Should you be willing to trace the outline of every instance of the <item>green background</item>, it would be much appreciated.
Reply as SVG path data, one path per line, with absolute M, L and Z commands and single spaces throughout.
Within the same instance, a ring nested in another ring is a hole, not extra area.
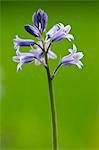
M 67 49 L 71 47 L 73 42 L 76 44 L 79 50 L 83 51 L 84 57 L 82 60 L 84 66 L 82 70 L 80 70 L 75 66 L 67 67 L 62 67 L 59 71 L 56 77 L 53 81 L 54 87 L 54 92 L 56 104 L 57 111 L 58 133 L 58 137 L 59 149 L 73 150 L 90 149 L 99 149 L 99 114 L 98 77 L 99 61 L 98 63 L 99 47 L 99 2 L 92 1 L 86 2 L 87 1 L 82 2 L 53 1 L 2 1 L 1 4 L 1 13 L 0 11 L 1 19 L 0 23 L 1 27 L 0 38 L 1 42 L 0 53 L 0 112 L 0 140 L 1 138 L 0 148 L 3 150 L 9 149 L 10 150 L 21 149 L 26 150 L 47 149 L 51 149 L 51 139 L 50 106 L 48 94 L 47 80 L 46 73 L 43 67 L 41 66 L 36 67 L 34 64 L 24 65 L 21 72 L 16 73 L 16 63 L 12 62 L 12 56 L 15 55 L 15 51 L 13 47 L 13 39 L 17 34 L 22 38 L 34 38 L 30 35 L 24 30 L 24 24 L 32 24 L 31 18 L 33 13 L 39 8 L 41 8 L 47 12 L 49 18 L 47 32 L 55 23 L 61 22 L 66 25 L 69 24 L 72 26 L 71 34 L 72 33 L 76 39 L 71 43 L 64 39 L 64 40 L 58 43 L 53 44 L 52 49 L 58 56 L 58 60 L 50 60 L 50 65 L 53 70 L 62 56 L 68 54 Z M 29 50 L 29 48 L 22 48 L 22 50 Z

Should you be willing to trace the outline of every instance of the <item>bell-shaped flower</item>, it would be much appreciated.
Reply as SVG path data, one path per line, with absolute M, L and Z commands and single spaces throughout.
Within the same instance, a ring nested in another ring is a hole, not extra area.
M 83 65 L 83 63 L 79 60 L 84 56 L 82 52 L 77 52 L 77 49 L 75 45 L 73 43 L 73 48 L 68 50 L 70 53 L 69 55 L 63 57 L 61 61 L 61 63 L 63 66 L 74 65 L 72 64 L 79 66 L 77 67 L 81 69 Z
M 38 9 L 38 11 L 34 13 L 34 14 L 32 18 L 33 23 L 38 29 L 41 33 L 46 29 L 48 16 L 47 15 L 42 9 Z
M 18 37 L 18 36 L 17 34 L 13 41 L 14 47 L 14 48 L 20 50 L 18 49 L 22 46 L 31 46 L 32 45 L 33 46 L 35 42 L 33 40 L 29 39 L 22 39 Z
M 53 36 L 54 35 L 60 30 L 64 28 L 64 25 L 61 23 L 59 23 L 55 25 L 47 32 L 47 35 L 46 33 L 47 38 L 52 38 Z
M 34 54 L 30 52 L 26 53 L 25 53 L 18 51 L 17 50 L 17 54 L 16 52 L 17 56 L 13 56 L 13 58 L 12 58 L 14 62 L 17 62 L 18 63 L 17 67 L 17 71 L 22 70 L 22 65 L 24 64 L 31 63 L 35 58 Z
M 36 26 L 26 25 L 24 27 L 26 31 L 36 37 L 41 37 L 41 33 L 40 32 Z
M 33 53 L 33 56 L 34 54 L 36 58 L 37 58 L 39 59 L 35 59 L 35 63 L 36 65 L 40 65 L 42 61 L 45 65 L 45 61 L 44 52 L 42 50 L 42 49 L 41 50 L 38 46 L 36 49 L 33 49 L 29 52 Z M 50 59 L 56 59 L 57 57 L 57 55 L 49 49 L 47 53 L 47 55 L 48 59 L 52 58 Z M 46 42 L 45 45 L 46 51 L 50 43 L 48 42 Z M 42 42 L 38 42 L 38 44 L 42 47 Z
M 61 30 L 54 35 L 53 35 L 52 39 L 51 37 L 52 42 L 58 42 L 65 38 L 65 33 Z
M 47 35 L 47 39 L 51 39 L 53 43 L 54 42 L 57 42 L 65 38 L 69 40 L 70 41 L 74 39 L 73 35 L 69 34 L 70 30 L 71 30 L 71 26 L 69 25 L 68 25 L 64 27 L 65 26 L 61 23 L 55 25 L 47 32 L 46 37 Z

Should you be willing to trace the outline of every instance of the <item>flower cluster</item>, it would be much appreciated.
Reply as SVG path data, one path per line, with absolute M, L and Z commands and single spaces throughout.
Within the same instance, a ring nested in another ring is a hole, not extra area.
M 45 67 L 47 67 L 46 61 L 45 60 L 45 56 L 47 56 L 47 58 L 56 59 L 57 57 L 57 55 L 51 50 L 51 46 L 54 42 L 58 42 L 64 39 L 66 39 L 69 41 L 74 40 L 74 38 L 72 34 L 70 34 L 71 26 L 69 25 L 64 26 L 62 23 L 55 24 L 47 33 L 46 30 L 48 18 L 47 14 L 42 10 L 41 9 L 37 9 L 39 10 L 33 14 L 32 19 L 33 25 L 30 25 L 28 24 L 24 26 L 25 30 L 32 35 L 38 39 L 37 43 L 33 40 L 29 39 L 23 39 L 18 37 L 18 35 L 17 34 L 14 40 L 13 39 L 14 47 L 15 51 L 16 49 L 16 56 L 13 57 L 13 61 L 18 63 L 17 67 L 17 71 L 21 70 L 22 69 L 22 65 L 25 64 L 30 63 L 35 61 L 35 65 L 37 65 L 41 64 Z M 60 64 L 60 66 L 66 66 L 74 64 L 78 66 L 80 68 L 82 68 L 83 65 L 81 61 L 79 60 L 83 57 L 83 53 L 81 52 L 77 52 L 77 49 L 75 45 L 73 43 L 73 48 L 69 49 L 70 54 L 66 56 L 63 57 L 58 64 Z M 31 49 L 27 52 L 21 52 L 20 49 L 23 46 L 27 46 Z M 43 38 L 44 36 L 45 38 L 45 39 Z

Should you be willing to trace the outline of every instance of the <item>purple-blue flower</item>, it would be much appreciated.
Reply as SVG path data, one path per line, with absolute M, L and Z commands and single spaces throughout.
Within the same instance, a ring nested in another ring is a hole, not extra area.
M 47 15 L 43 10 L 39 9 L 38 10 L 38 11 L 34 13 L 33 18 L 32 16 L 33 26 L 32 25 L 28 25 L 28 24 L 24 26 L 25 30 L 29 33 L 36 37 L 42 38 L 41 37 L 42 33 L 45 31 L 47 24 L 47 17 L 48 19 Z
M 61 64 L 64 66 L 73 65 L 73 64 L 77 65 L 78 68 L 82 69 L 83 63 L 79 60 L 82 59 L 83 55 L 84 56 L 82 52 L 77 52 L 77 48 L 73 43 L 73 48 L 72 49 L 68 49 L 68 51 L 71 53 L 68 55 L 63 57 L 61 61 Z
M 14 57 L 12 58 L 14 62 L 18 63 L 17 67 L 17 71 L 22 70 L 22 66 L 25 64 L 27 64 L 35 62 L 35 65 L 39 65 L 41 64 L 45 67 L 48 81 L 49 94 L 50 98 L 51 106 L 52 128 L 52 136 L 53 142 L 52 140 L 53 146 L 52 144 L 53 150 L 57 150 L 58 146 L 57 139 L 57 133 L 56 114 L 55 107 L 54 98 L 53 94 L 52 81 L 58 71 L 58 69 L 62 66 L 78 65 L 76 66 L 81 69 L 83 65 L 83 64 L 81 61 L 83 54 L 82 52 L 77 52 L 77 49 L 75 45 L 73 43 L 73 48 L 72 48 L 68 50 L 70 53 L 69 55 L 63 57 L 57 64 L 53 72 L 52 74 L 50 70 L 49 58 L 50 59 L 56 59 L 57 57 L 57 55 L 52 51 L 52 47 L 54 42 L 58 42 L 64 39 L 67 39 L 71 42 L 74 38 L 72 34 L 70 34 L 71 26 L 69 25 L 64 26 L 62 23 L 55 24 L 47 33 L 45 32 L 47 24 L 47 19 L 48 19 L 47 15 L 43 10 L 39 9 L 38 10 L 38 11 L 33 14 L 32 19 L 33 25 L 26 24 L 24 27 L 26 31 L 35 37 L 36 37 L 36 41 L 29 39 L 22 39 L 17 36 L 15 37 L 13 41 L 15 50 L 16 50 L 16 56 L 12 56 Z M 29 46 L 29 48 L 28 52 L 21 52 L 21 50 L 20 50 L 22 46 Z
M 16 50 L 16 56 L 13 57 L 13 61 L 17 62 L 18 63 L 17 67 L 17 71 L 22 69 L 22 65 L 28 63 L 33 62 L 35 59 L 35 64 L 37 65 L 41 64 L 46 68 L 48 64 L 47 65 L 48 58 L 55 59 L 57 58 L 57 56 L 53 51 L 52 53 L 51 47 L 54 42 L 58 42 L 65 38 L 66 39 L 67 39 L 70 41 L 74 39 L 73 35 L 71 33 L 70 35 L 71 26 L 69 25 L 64 26 L 62 23 L 55 24 L 47 33 L 43 32 L 46 30 L 48 16 L 47 15 L 43 10 L 39 9 L 38 10 L 38 11 L 33 14 L 32 19 L 33 25 L 26 24 L 24 27 L 27 32 L 31 34 L 35 37 L 37 37 L 37 41 L 35 42 L 34 40 L 30 39 L 22 39 L 17 36 L 19 35 L 16 35 L 16 38 L 14 38 L 13 42 L 15 50 Z M 77 52 L 77 49 L 75 45 L 73 43 L 73 48 L 71 49 L 69 49 L 70 54 L 62 58 L 61 62 L 59 62 L 58 69 L 61 65 L 65 66 L 75 64 L 80 68 L 82 68 L 83 65 L 81 61 L 79 60 L 83 57 L 83 53 L 81 52 Z M 30 48 L 28 52 L 20 52 L 20 50 L 22 46 L 29 46 Z M 46 60 L 47 58 L 47 61 Z
M 38 9 L 38 11 L 34 13 L 33 17 L 32 18 L 33 24 L 38 28 L 41 33 L 46 29 L 48 16 L 47 15 L 42 9 Z
M 61 23 L 59 23 L 55 25 L 47 32 L 46 37 L 47 35 L 47 39 L 51 39 L 53 43 L 54 42 L 57 42 L 65 38 L 69 40 L 70 41 L 74 39 L 73 35 L 69 34 L 70 30 L 71 30 L 71 26 L 69 25 L 65 26 Z
M 25 64 L 33 62 L 33 61 L 35 58 L 34 54 L 30 52 L 26 53 L 18 51 L 17 50 L 16 56 L 12 56 L 14 57 L 12 58 L 14 62 L 17 62 L 18 63 L 17 67 L 17 71 L 22 70 L 22 65 Z
M 31 46 L 32 45 L 33 46 L 35 42 L 33 40 L 29 39 L 22 39 L 17 36 L 19 35 L 16 35 L 16 39 L 15 37 L 13 41 L 14 47 L 15 49 L 19 49 L 21 46 Z
M 26 31 L 36 37 L 41 37 L 41 33 L 40 32 L 36 26 L 26 25 L 24 27 Z

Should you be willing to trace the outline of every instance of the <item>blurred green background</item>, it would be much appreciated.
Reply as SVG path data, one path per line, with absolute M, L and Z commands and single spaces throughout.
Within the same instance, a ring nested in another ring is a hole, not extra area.
M 28 149 L 26 150 L 47 149 L 51 149 L 51 133 L 50 106 L 48 94 L 47 80 L 46 73 L 43 67 L 41 66 L 36 67 L 36 66 L 32 64 L 23 66 L 23 71 L 16 73 L 16 63 L 12 62 L 12 56 L 15 55 L 15 51 L 13 47 L 13 39 L 17 34 L 22 38 L 34 38 L 30 35 L 24 30 L 24 24 L 32 24 L 31 18 L 33 13 L 39 8 L 41 8 L 47 12 L 48 16 L 48 31 L 55 23 L 61 22 L 66 25 L 70 24 L 72 27 L 71 33 L 75 36 L 75 40 L 71 43 L 64 39 L 64 40 L 58 43 L 53 44 L 52 49 L 58 56 L 58 60 L 50 60 L 50 64 L 52 71 L 57 64 L 61 57 L 68 53 L 67 49 L 71 47 L 73 42 L 76 44 L 79 50 L 83 51 L 84 55 L 83 61 L 84 65 L 83 69 L 79 70 L 76 66 L 67 67 L 62 67 L 59 71 L 56 77 L 53 81 L 54 87 L 54 92 L 56 104 L 57 112 L 58 131 L 58 135 L 59 149 L 69 150 L 94 149 L 99 149 L 99 99 L 98 92 L 99 84 L 98 80 L 99 66 L 98 58 L 99 52 L 99 2 L 92 1 L 86 2 L 87 1 L 82 2 L 80 1 L 76 2 L 58 1 L 1 1 L 1 18 L 0 25 L 1 23 L 0 43 L 1 41 L 0 56 L 1 60 L 0 67 L 0 140 L 1 138 L 0 148 L 3 150 Z M 29 48 L 22 48 L 22 50 L 29 50 Z

